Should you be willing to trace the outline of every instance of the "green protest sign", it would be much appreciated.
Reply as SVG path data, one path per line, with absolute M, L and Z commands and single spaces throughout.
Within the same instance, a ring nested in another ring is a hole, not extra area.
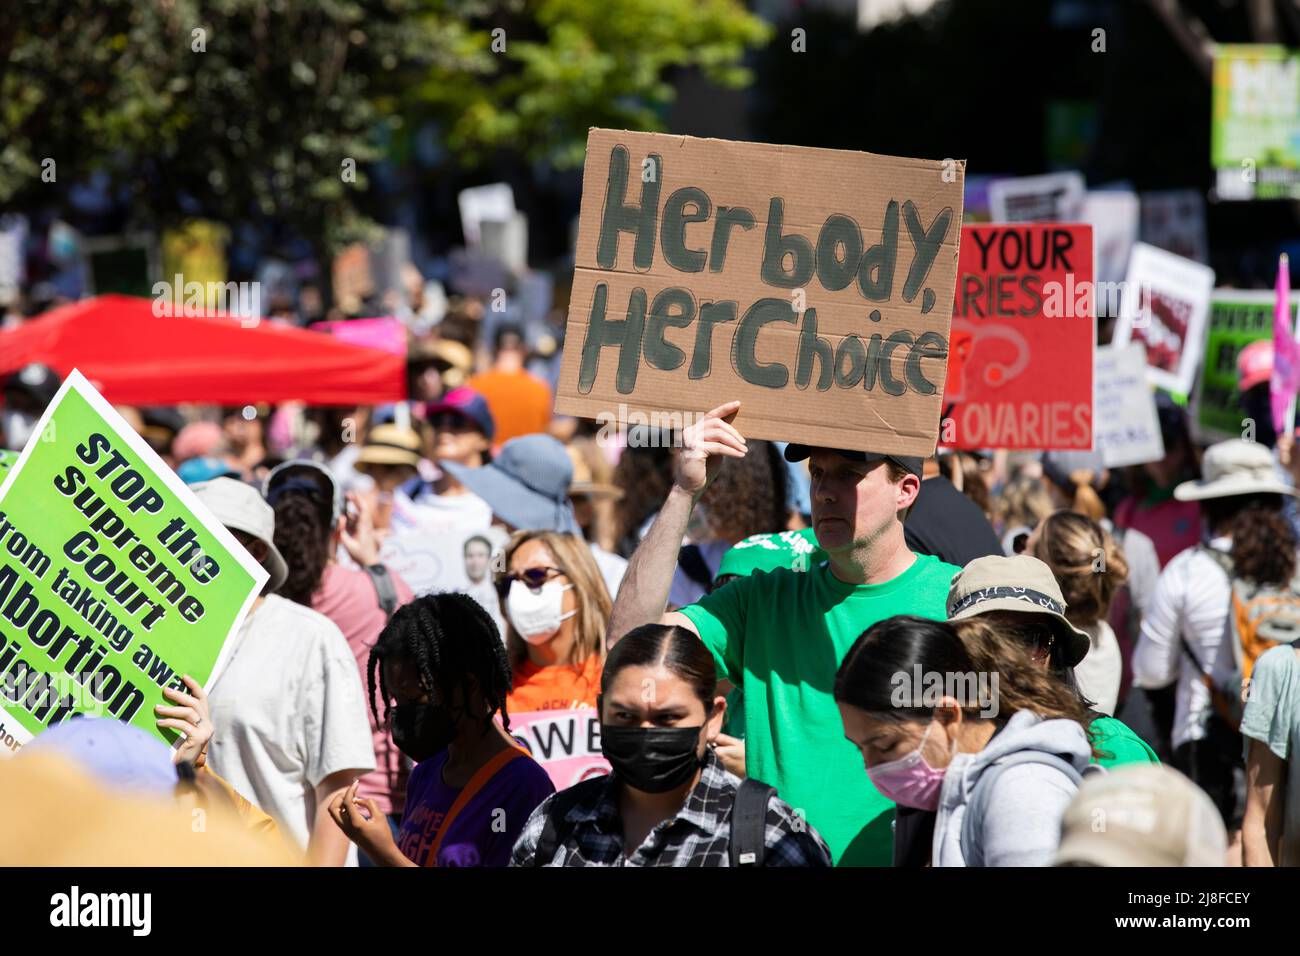
M 1240 407 L 1237 362 L 1241 349 L 1252 342 L 1272 338 L 1275 294 L 1271 291 L 1215 289 L 1211 298 L 1202 368 L 1197 388 L 1195 421 L 1198 439 L 1210 442 L 1242 437 L 1244 412 Z M 1291 317 L 1293 328 L 1300 296 L 1292 296 Z
M 18 456 L 17 452 L 5 449 L 0 449 L 0 482 L 3 482 L 10 469 L 17 460 Z
M 74 370 L 47 409 L 31 439 L 0 485 L 0 744 L 0 754 L 16 750 L 42 730 L 80 713 L 122 719 L 171 743 L 178 735 L 155 727 L 154 705 L 165 702 L 163 686 L 183 687 L 180 676 L 188 674 L 206 686 L 219 667 L 226 644 L 266 581 L 267 574 L 79 373 Z
M 1215 48 L 1212 78 L 1212 162 L 1217 172 L 1216 189 L 1219 199 L 1259 199 L 1300 198 L 1300 53 L 1276 45 L 1222 44 Z

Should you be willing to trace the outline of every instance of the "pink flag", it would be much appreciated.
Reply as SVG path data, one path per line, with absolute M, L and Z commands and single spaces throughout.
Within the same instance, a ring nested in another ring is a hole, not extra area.
M 1280 256 L 1276 287 L 1274 327 L 1274 360 L 1270 388 L 1271 404 L 1274 428 L 1279 435 L 1286 431 L 1289 407 L 1300 389 L 1300 347 L 1297 343 L 1292 328 L 1290 316 L 1289 263 L 1285 253 Z

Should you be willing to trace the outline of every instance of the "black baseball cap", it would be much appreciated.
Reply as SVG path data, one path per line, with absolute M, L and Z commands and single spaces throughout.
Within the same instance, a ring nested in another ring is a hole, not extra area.
M 851 461 L 872 462 L 888 459 L 912 474 L 921 478 L 924 458 L 891 455 L 863 451 L 836 449 L 827 449 Z M 800 462 L 810 457 L 815 446 L 791 443 L 787 445 L 784 454 L 785 459 L 790 462 Z

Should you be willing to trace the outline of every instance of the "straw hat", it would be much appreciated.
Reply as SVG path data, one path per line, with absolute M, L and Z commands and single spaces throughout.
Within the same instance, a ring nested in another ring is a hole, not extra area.
M 355 463 L 359 470 L 365 470 L 359 466 L 372 465 L 406 465 L 417 469 L 420 459 L 421 440 L 414 429 L 390 423 L 375 426 L 371 429 Z

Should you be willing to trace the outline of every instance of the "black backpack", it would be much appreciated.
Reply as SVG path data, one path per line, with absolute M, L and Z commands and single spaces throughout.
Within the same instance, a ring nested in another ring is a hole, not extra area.
M 731 866 L 764 866 L 766 852 L 766 814 L 771 797 L 776 794 L 775 788 L 756 780 L 747 778 L 742 780 L 736 792 L 732 809 L 730 825 L 729 856 Z M 558 849 L 569 836 L 570 829 L 565 822 L 568 814 L 585 794 L 581 786 L 558 792 L 551 803 L 543 830 L 532 856 L 532 866 L 542 867 L 553 859 Z

